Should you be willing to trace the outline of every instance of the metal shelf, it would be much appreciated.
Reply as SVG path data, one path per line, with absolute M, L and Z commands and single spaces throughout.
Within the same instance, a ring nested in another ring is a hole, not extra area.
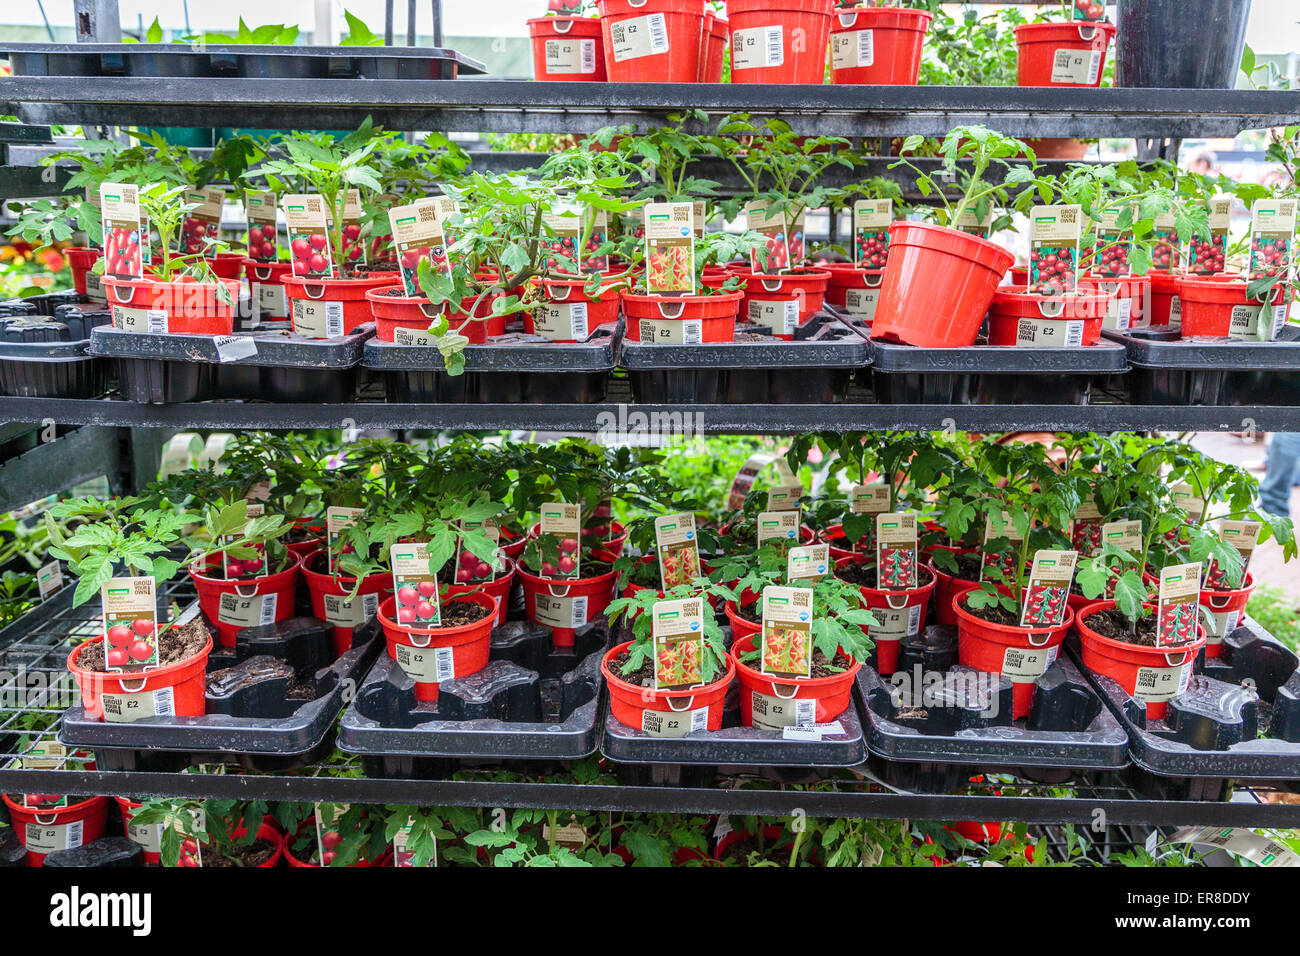
M 571 83 L 469 78 L 443 81 L 108 77 L 99 78 L 15 77 L 0 81 L 0 110 L 34 123 L 240 126 L 252 116 L 264 127 L 356 126 L 368 116 L 388 128 L 492 132 L 590 132 L 611 124 L 653 129 L 667 114 L 696 108 L 710 114 L 710 127 L 728 113 L 745 112 L 784 119 L 800 134 L 862 136 L 943 135 L 959 124 L 983 123 L 1011 135 L 1035 137 L 1230 137 L 1244 130 L 1300 123 L 1300 93 L 1250 90 L 1076 89 L 989 87 Z
M 796 433 L 814 430 L 945 429 L 988 431 L 1013 429 L 1084 431 L 1149 430 L 1300 431 L 1300 407 L 1243 407 L 1071 405 L 885 405 L 867 404 L 811 405 L 547 404 L 413 404 L 366 402 L 342 404 L 288 404 L 217 402 L 146 405 L 117 400 L 35 399 L 0 397 L 0 420 L 37 422 L 48 419 L 67 424 L 181 428 L 455 428 L 471 430 L 526 429 L 581 432 L 659 431 L 679 422 L 705 434 Z

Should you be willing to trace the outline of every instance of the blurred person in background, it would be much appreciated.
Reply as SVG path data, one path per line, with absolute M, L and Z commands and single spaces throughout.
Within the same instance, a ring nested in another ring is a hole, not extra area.
M 1290 501 L 1293 486 L 1300 480 L 1300 433 L 1275 432 L 1267 449 L 1265 475 L 1260 485 L 1260 506 L 1270 513 L 1284 517 L 1291 517 Z

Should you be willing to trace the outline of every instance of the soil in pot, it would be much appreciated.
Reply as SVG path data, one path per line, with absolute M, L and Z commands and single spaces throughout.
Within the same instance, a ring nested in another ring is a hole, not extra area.
M 994 624 L 1015 627 L 1020 627 L 1020 615 L 999 605 L 982 608 L 974 608 L 964 602 L 963 607 L 971 615 Z
M 184 625 L 170 628 L 162 632 L 159 638 L 159 665 L 168 665 L 180 663 L 201 653 L 210 637 L 208 630 L 201 620 L 197 617 Z M 76 660 L 78 666 L 87 670 L 100 671 L 104 670 L 104 642 L 88 644 L 79 654 Z
M 480 604 L 463 601 L 452 601 L 442 605 L 439 627 L 453 627 L 471 624 L 483 619 L 493 612 Z
M 250 845 L 233 847 L 228 857 L 209 847 L 204 847 L 201 854 L 203 868 L 260 867 L 274 856 L 277 846 L 276 842 L 268 839 L 255 839 Z
M 877 582 L 878 578 L 877 569 L 875 565 L 871 563 L 854 561 L 836 569 L 835 574 L 840 579 L 861 587 L 866 587 L 874 589 L 878 588 Z
M 1116 609 L 1112 608 L 1091 614 L 1082 621 L 1087 627 L 1101 636 L 1124 643 L 1152 647 L 1156 647 L 1156 617 L 1152 615 L 1140 618 L 1137 622 L 1136 633 L 1131 629 L 1129 619 Z M 1178 648 L 1195 642 L 1196 638 L 1176 644 L 1158 645 L 1164 648 Z

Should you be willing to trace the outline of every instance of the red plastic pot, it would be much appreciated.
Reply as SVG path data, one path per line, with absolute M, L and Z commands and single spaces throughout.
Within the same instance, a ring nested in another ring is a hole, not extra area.
M 761 624 L 752 622 L 737 613 L 737 608 L 734 602 L 729 601 L 724 604 L 724 612 L 732 630 L 733 642 L 743 637 L 754 637 L 761 631 Z M 742 595 L 742 599 L 747 595 Z
M 302 559 L 323 546 L 327 537 L 327 529 L 324 523 L 312 523 L 319 522 L 320 518 L 300 518 L 294 520 L 293 524 L 297 527 L 316 533 L 317 537 L 296 542 L 285 542 L 286 550 Z
M 585 305 L 588 337 L 599 325 L 617 322 L 619 310 L 619 289 L 612 287 L 604 288 L 594 297 L 584 291 L 585 279 L 548 278 L 539 281 L 543 295 L 543 303 L 562 305 Z M 533 311 L 526 311 L 522 313 L 524 331 L 529 334 L 536 332 Z M 558 342 L 575 342 L 580 340 L 572 338 L 554 340 Z
M 1083 665 L 1093 672 L 1114 679 L 1131 695 L 1136 695 L 1139 672 L 1150 668 L 1160 672 L 1158 676 L 1172 679 L 1176 686 L 1181 687 L 1190 676 L 1190 669 L 1206 639 L 1203 627 L 1197 622 L 1197 638 L 1193 643 L 1173 648 L 1159 648 L 1122 642 L 1100 635 L 1087 626 L 1087 619 L 1093 614 L 1115 607 L 1114 601 L 1099 601 L 1089 605 L 1079 614 L 1076 626 L 1081 643 Z M 1169 705 L 1167 700 L 1146 700 L 1147 720 L 1159 720 L 1165 716 Z M 1181 675 L 1171 674 L 1171 670 L 1182 671 Z
M 1181 302 L 1178 295 L 1177 285 L 1182 276 L 1176 273 L 1152 271 L 1148 276 L 1150 283 L 1150 326 L 1155 327 L 1173 327 L 1177 328 L 1181 326 Z
M 292 868 L 321 868 L 321 863 L 311 861 L 310 855 L 304 860 L 297 857 L 293 851 L 292 844 L 301 834 L 303 830 L 309 827 L 312 831 L 313 846 L 315 846 L 315 825 L 308 820 L 299 829 L 297 834 L 291 835 L 287 833 L 283 835 L 283 857 L 288 866 Z M 348 868 L 376 868 L 389 867 L 394 865 L 391 846 L 381 854 L 377 861 L 359 859 L 348 865 Z
M 988 240 L 952 229 L 923 223 L 898 221 L 889 225 L 890 251 L 872 331 L 872 337 L 923 347 L 959 348 L 973 345 L 1000 280 L 1015 260 L 1011 253 Z
M 258 306 L 260 316 L 265 319 L 287 319 L 289 314 L 283 281 L 285 277 L 291 274 L 292 265 L 287 262 L 261 262 L 251 259 L 244 259 L 244 272 L 249 281 L 251 298 Z
M 1151 280 L 1149 276 L 1105 277 L 1091 272 L 1079 280 L 1079 290 L 1096 290 L 1106 292 L 1110 297 L 1106 314 L 1102 328 L 1122 331 L 1144 327 L 1149 324 L 1150 308 Z
M 707 36 L 704 47 L 704 58 L 699 71 L 701 82 L 714 83 L 721 83 L 724 55 L 730 34 L 729 20 L 721 16 L 711 15 L 706 24 Z
M 130 837 L 130 831 L 131 821 L 136 811 L 142 807 L 142 803 L 118 796 L 114 798 L 119 806 L 127 836 Z M 146 865 L 160 865 L 160 852 L 143 849 L 142 856 Z M 162 825 L 153 825 L 159 827 Z
M 271 868 L 278 867 L 284 854 L 287 837 L 270 816 L 266 816 L 259 825 L 254 839 L 268 841 L 275 844 L 275 850 L 272 856 L 258 866 L 258 868 Z M 247 831 L 245 825 L 241 824 L 228 832 L 231 839 L 238 839 L 244 836 Z
M 218 253 L 209 259 L 209 265 L 213 274 L 222 279 L 240 280 L 243 276 L 246 257 L 240 253 Z
M 700 343 L 733 342 L 737 315 L 744 293 L 738 291 L 705 296 L 666 297 L 634 294 L 623 291 L 620 295 L 626 322 L 626 338 L 631 341 L 643 342 L 641 324 L 643 320 L 659 327 L 682 325 L 681 335 L 675 338 L 687 340 L 689 344 Z
M 855 660 L 851 667 L 842 673 L 826 677 L 784 682 L 770 678 L 739 660 L 741 656 L 753 649 L 756 635 L 748 635 L 743 638 L 734 639 L 730 651 L 740 682 L 741 722 L 743 726 L 754 727 L 753 705 L 756 694 L 788 701 L 814 700 L 814 722 L 820 724 L 833 721 L 851 705 L 851 692 L 856 674 L 862 663 Z
M 918 79 L 924 38 L 933 17 L 929 12 L 905 9 L 860 8 L 836 12 L 831 26 L 831 67 L 832 83 L 840 84 L 915 85 Z
M 836 523 L 828 526 L 824 531 L 817 535 L 818 541 L 828 544 L 831 559 L 837 562 L 843 558 L 848 558 L 867 554 L 855 550 L 851 547 L 843 547 L 842 544 L 853 544 L 848 541 L 841 524 Z
M 528 540 L 526 536 L 518 535 L 501 527 L 500 532 L 501 541 L 500 550 L 507 557 L 516 561 L 522 554 Z
M 773 326 L 774 338 L 792 340 L 795 327 L 806 323 L 814 314 L 822 309 L 831 274 L 825 269 L 805 269 L 793 272 L 774 275 L 750 272 L 740 274 L 745 284 L 743 312 L 749 322 Z M 795 302 L 793 324 L 788 319 L 785 303 Z M 783 320 L 774 324 L 774 316 Z
M 72 275 L 75 291 L 83 295 L 87 293 L 87 275 L 93 267 L 95 262 L 102 257 L 102 250 L 98 249 L 78 247 L 70 247 L 63 250 Z
M 935 577 L 934 606 L 936 622 L 942 626 L 956 627 L 957 620 L 951 601 L 957 594 L 976 586 L 980 582 L 957 578 L 941 569 L 937 564 L 931 562 L 930 568 Z M 978 548 L 969 548 L 938 544 L 925 549 L 930 553 L 940 550 L 948 551 L 956 555 L 981 553 Z
M 477 591 L 489 595 L 498 602 L 497 627 L 505 624 L 508 610 L 510 589 L 516 578 L 517 565 L 514 560 L 506 558 L 504 571 L 497 575 L 492 581 L 480 584 L 451 584 L 447 586 L 447 594 L 449 598 Z
M 878 307 L 880 291 L 884 278 L 884 270 L 859 268 L 851 264 L 827 264 L 819 268 L 831 273 L 824 301 L 839 307 L 869 324 L 873 322 Z
M 1107 314 L 1111 298 L 1108 292 L 1082 292 L 1072 295 L 1044 296 L 1025 291 L 1012 291 L 1001 289 L 995 292 L 988 316 L 990 346 L 1017 346 L 1021 319 L 1028 318 L 1048 323 L 1055 336 L 1049 341 L 1045 333 L 1042 340 L 1031 344 L 1038 346 L 1067 344 L 1077 336 L 1079 347 L 1091 346 L 1098 341 L 1103 322 Z
M 570 605 L 573 627 L 546 625 L 551 627 L 553 644 L 557 647 L 573 647 L 575 629 L 600 616 L 615 597 L 617 572 L 611 571 L 596 576 L 571 579 L 543 578 L 520 565 L 516 570 L 524 590 L 526 615 L 529 620 L 546 624 L 538 619 L 536 604 L 539 596 L 566 599 L 586 598 L 585 612 L 576 602 Z
M 824 82 L 827 52 L 832 18 L 832 0 L 727 0 L 726 10 L 731 31 L 732 69 L 732 83 L 819 84 Z
M 482 593 L 447 599 L 442 606 L 455 602 L 471 602 L 490 609 L 488 615 L 473 623 L 451 627 L 421 628 L 397 623 L 395 619 L 394 598 L 390 597 L 380 604 L 378 615 L 385 637 L 388 655 L 396 661 L 398 644 L 419 649 L 451 647 L 454 674 L 457 679 L 479 672 L 488 663 L 491 633 L 496 623 L 498 610 L 495 599 Z M 415 694 L 418 701 L 437 701 L 439 683 L 415 681 Z
M 240 626 L 221 622 L 219 616 L 222 594 L 236 594 L 242 597 L 264 596 L 274 595 L 276 599 L 273 621 L 279 622 L 293 616 L 301 558 L 291 553 L 289 566 L 283 570 L 263 577 L 240 580 L 227 580 L 198 573 L 191 567 L 188 572 L 196 587 L 201 610 L 205 618 L 217 628 L 220 646 L 230 647 L 235 645 Z M 202 566 L 205 571 L 216 567 L 217 561 L 210 557 Z
M 300 307 L 295 304 L 301 302 L 305 306 L 312 305 L 328 309 L 335 308 L 341 310 L 343 335 L 351 333 L 355 328 L 371 319 L 371 308 L 367 298 L 367 291 L 393 285 L 394 280 L 391 275 L 379 274 L 363 278 L 315 278 L 287 275 L 282 279 L 291 319 L 294 323 L 294 332 L 299 331 L 294 314 Z
M 568 81 L 591 81 L 602 82 L 607 79 L 605 52 L 600 20 L 595 18 L 567 16 L 531 18 L 527 22 L 532 43 L 535 80 Z M 560 55 L 551 58 L 555 65 L 554 71 L 548 68 L 548 44 Z
M 699 0 L 598 0 L 607 75 L 612 82 L 694 83 L 699 76 L 700 38 L 704 29 L 704 4 Z M 616 44 L 613 33 L 616 27 L 621 39 Z M 641 38 L 637 43 L 626 42 L 634 36 Z
M 21 803 L 11 800 L 9 794 L 3 794 L 3 802 L 8 809 L 12 828 L 19 841 L 25 848 L 28 844 L 28 828 L 59 828 L 58 838 L 65 844 L 59 849 L 72 849 L 94 841 L 105 835 L 109 797 L 96 796 L 80 802 L 46 812 L 27 809 Z M 28 850 L 25 863 L 30 867 L 41 867 L 47 854 Z M 80 823 L 80 833 L 64 828 L 73 828 Z
M 1023 24 L 1014 28 L 1018 49 L 1018 85 L 1022 87 L 1044 86 L 1099 87 L 1105 66 L 1107 49 L 1116 29 L 1112 24 L 1102 21 L 1093 23 L 1072 22 Z M 1070 51 L 1073 55 L 1066 58 L 1057 56 L 1063 51 Z
M 1197 276 L 1185 275 L 1177 279 L 1176 288 L 1181 307 L 1181 334 L 1184 339 L 1197 336 L 1226 337 L 1230 334 L 1234 311 L 1241 309 L 1269 310 L 1259 321 L 1271 322 L 1271 309 L 1287 302 L 1287 287 L 1277 286 L 1264 305 L 1247 295 L 1248 283 L 1244 278 L 1228 275 Z
M 154 668 L 135 675 L 113 674 L 81 668 L 75 660 L 83 648 L 103 640 L 101 636 L 77 646 L 68 655 L 67 666 L 77 683 L 83 707 L 91 717 L 104 722 L 102 695 L 153 695 L 153 710 L 161 709 L 159 695 L 170 698 L 173 717 L 204 716 L 207 660 L 213 646 L 210 637 L 199 653 L 183 661 Z
M 679 691 L 656 690 L 632 684 L 611 671 L 612 662 L 630 646 L 632 642 L 624 642 L 607 651 L 602 658 L 601 669 L 609 688 L 610 706 L 613 716 L 628 726 L 637 729 L 645 730 L 645 712 L 687 714 L 683 719 L 689 723 L 693 711 L 707 708 L 706 729 L 713 730 L 721 729 L 724 699 L 735 672 L 734 662 L 728 657 L 724 675 L 713 682 L 697 688 Z
M 235 306 L 239 297 L 239 283 L 234 280 L 220 280 L 229 293 L 229 303 L 218 300 L 216 283 L 201 283 L 187 277 L 178 278 L 169 283 L 150 279 L 119 279 L 104 277 L 104 284 L 108 305 L 134 309 L 166 313 L 166 332 L 200 334 L 230 334 L 233 330 Z
M 916 588 L 882 589 L 859 585 L 866 607 L 880 614 L 905 615 L 904 630 L 908 636 L 919 634 L 925 627 L 927 610 L 937 579 L 927 564 L 918 566 L 918 581 L 923 582 Z M 888 638 L 880 636 L 882 630 L 867 626 L 862 629 L 875 643 L 878 674 L 888 676 L 896 670 L 903 634 L 895 632 Z M 867 563 L 869 556 L 858 552 L 834 561 L 837 569 L 856 563 Z
M 388 285 L 383 288 L 367 290 L 366 297 L 370 313 L 376 324 L 376 340 L 393 343 L 396 329 L 401 328 L 424 332 L 434 320 L 445 314 L 445 305 L 435 306 L 425 297 L 384 294 L 403 287 L 399 285 Z M 484 344 L 493 332 L 490 321 L 467 321 L 467 315 L 463 313 L 449 318 L 453 330 L 463 322 L 461 333 L 473 344 Z M 475 315 L 482 318 L 490 315 L 491 297 L 482 300 Z M 467 311 L 473 307 L 475 298 L 462 299 L 462 309 Z M 505 331 L 503 317 L 501 332 Z
M 322 621 L 327 621 L 325 602 L 326 596 L 343 596 L 351 593 L 356 579 L 348 575 L 330 574 L 315 568 L 325 568 L 327 556 L 323 550 L 318 550 L 301 559 L 301 569 L 309 590 L 313 616 Z M 363 603 L 363 595 L 378 595 L 376 606 L 393 595 L 391 574 L 380 573 L 365 576 L 353 603 Z M 340 655 L 352 648 L 353 626 L 335 625 L 333 629 L 335 655 Z
M 1221 656 L 1224 637 L 1238 624 L 1255 588 L 1253 576 L 1247 571 L 1239 589 L 1221 590 L 1201 589 L 1199 603 L 1210 613 L 1224 618 L 1220 634 L 1210 634 L 1207 630 L 1205 655 L 1208 659 Z
M 1074 614 L 1067 605 L 1063 623 L 1054 627 L 1022 627 L 996 624 L 973 615 L 963 605 L 973 588 L 959 592 L 951 601 L 958 627 L 958 663 L 992 674 L 1003 674 L 1006 664 L 1007 652 L 1011 650 L 1045 649 L 1060 647 L 1074 620 Z M 1029 715 L 1035 684 L 1032 679 L 1020 679 L 1008 674 L 1013 683 L 1013 720 Z
M 750 838 L 751 832 L 744 830 L 732 830 L 719 838 L 712 855 L 714 859 L 721 861 L 726 859 L 728 850 L 734 845 Z M 769 845 L 774 845 L 781 841 L 784 831 L 782 827 L 774 825 L 763 825 L 762 832 L 764 841 Z

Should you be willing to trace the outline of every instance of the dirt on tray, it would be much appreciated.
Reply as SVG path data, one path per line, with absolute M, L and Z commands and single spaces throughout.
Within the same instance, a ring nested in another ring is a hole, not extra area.
M 197 617 L 180 627 L 173 627 L 163 631 L 159 639 L 160 666 L 180 663 L 200 653 L 210 636 L 207 626 Z M 76 659 L 78 666 L 90 671 L 101 671 L 105 669 L 103 641 L 85 645 Z

